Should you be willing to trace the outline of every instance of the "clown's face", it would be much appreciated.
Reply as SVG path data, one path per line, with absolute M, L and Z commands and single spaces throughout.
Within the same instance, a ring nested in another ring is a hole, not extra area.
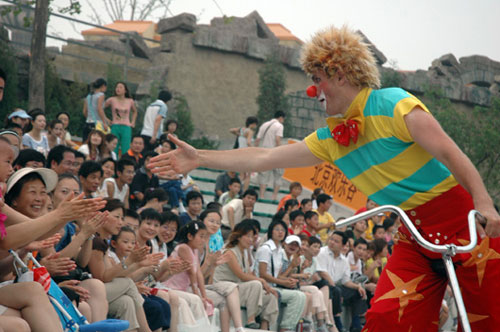
M 332 116 L 336 115 L 341 114 L 346 110 L 341 107 L 340 101 L 341 97 L 340 96 L 341 93 L 339 83 L 339 79 L 336 74 L 330 78 L 326 75 L 324 71 L 319 70 L 313 73 L 312 79 L 317 89 L 317 98 L 323 108 L 326 112 L 328 116 Z

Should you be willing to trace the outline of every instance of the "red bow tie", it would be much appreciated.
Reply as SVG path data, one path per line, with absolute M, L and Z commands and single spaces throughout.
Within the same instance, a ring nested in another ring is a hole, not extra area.
M 334 140 L 335 140 L 340 144 L 347 147 L 350 143 L 350 138 L 355 144 L 357 141 L 359 133 L 358 121 L 349 119 L 344 123 L 338 125 L 332 130 L 331 134 Z

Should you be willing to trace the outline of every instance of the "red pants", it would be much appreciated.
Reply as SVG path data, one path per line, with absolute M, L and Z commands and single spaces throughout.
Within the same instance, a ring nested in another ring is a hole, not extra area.
M 415 332 L 438 331 L 439 312 L 447 282 L 447 277 L 432 267 L 440 264 L 441 255 L 427 251 L 418 245 L 411 237 L 403 225 L 400 229 L 400 238 L 378 282 L 371 309 L 367 313 L 367 323 L 362 332 L 411 331 Z M 476 332 L 485 332 L 500 331 L 500 238 L 484 238 L 471 254 L 457 254 L 454 259 L 456 271 L 472 330 Z M 469 242 L 467 215 L 473 207 L 471 196 L 460 186 L 456 186 L 447 192 L 417 208 L 406 212 L 412 221 L 426 239 L 436 244 L 451 243 L 463 245 Z

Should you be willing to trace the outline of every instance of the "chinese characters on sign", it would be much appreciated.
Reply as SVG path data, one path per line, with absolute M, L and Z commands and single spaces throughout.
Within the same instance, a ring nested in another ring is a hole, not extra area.
M 339 169 L 327 163 L 324 163 L 319 165 L 314 166 L 314 173 L 310 180 L 316 187 L 321 187 L 337 201 L 339 200 L 351 202 L 352 203 L 355 195 L 358 191 L 357 189 Z
M 285 169 L 283 177 L 290 181 L 298 181 L 305 187 L 311 191 L 320 186 L 327 194 L 331 195 L 335 202 L 339 203 L 356 211 L 358 209 L 365 206 L 367 198 L 363 193 L 359 191 L 351 181 L 335 166 L 326 162 L 310 167 Z
M 291 182 L 295 181 L 300 182 L 302 186 L 312 191 L 316 188 L 320 187 L 338 203 L 355 211 L 366 205 L 367 196 L 357 189 L 355 186 L 336 166 L 326 162 L 324 162 L 316 166 L 299 168 L 286 168 L 282 177 Z M 296 142 L 292 140 L 288 140 L 288 145 Z

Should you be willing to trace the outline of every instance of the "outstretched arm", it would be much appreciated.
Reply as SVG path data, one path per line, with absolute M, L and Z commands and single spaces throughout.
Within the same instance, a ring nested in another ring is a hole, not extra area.
M 278 168 L 284 168 L 303 167 L 315 165 L 322 161 L 314 155 L 303 141 L 298 143 L 280 146 L 273 148 L 260 148 L 252 147 L 248 148 L 219 151 L 211 150 L 198 150 L 169 134 L 169 139 L 173 141 L 179 148 L 151 159 L 150 165 L 154 173 L 159 173 L 163 175 L 169 175 L 186 173 L 200 166 L 226 170 L 230 170 L 243 172 L 258 171 L 263 171 Z
M 450 170 L 456 179 L 471 195 L 473 199 L 475 208 L 487 219 L 486 234 L 491 237 L 496 237 L 500 236 L 500 217 L 494 207 L 493 202 L 487 191 L 479 173 L 468 157 L 462 152 L 456 144 L 444 131 L 436 119 L 419 107 L 415 107 L 410 113 L 405 116 L 405 123 L 414 141 L 421 146 L 442 163 Z M 483 230 L 478 231 L 484 234 Z

